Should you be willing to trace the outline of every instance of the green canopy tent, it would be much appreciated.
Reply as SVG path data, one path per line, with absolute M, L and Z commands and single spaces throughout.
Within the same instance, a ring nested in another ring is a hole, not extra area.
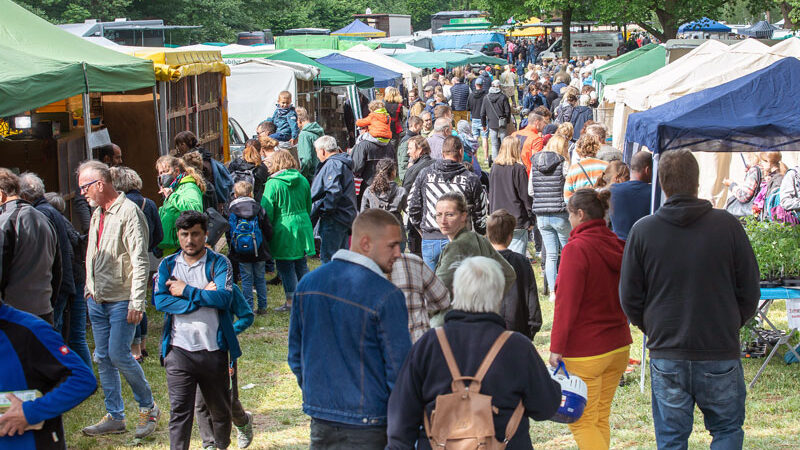
M 129 56 L 94 44 L 59 28 L 33 14 L 9 0 L 0 0 L 0 58 L 0 117 L 14 115 L 70 97 L 91 92 L 115 92 L 128 91 L 156 85 L 152 61 Z
M 334 86 L 355 85 L 359 88 L 370 88 L 374 87 L 373 78 L 366 76 L 334 69 L 317 62 L 313 59 L 306 56 L 296 50 L 291 49 L 287 49 L 275 52 L 253 53 L 226 55 L 225 59 L 235 59 L 240 58 L 244 59 L 263 58 L 304 64 L 313 66 L 320 69 L 320 73 L 318 79 L 323 86 Z
M 647 50 L 644 46 L 637 50 L 621 56 L 600 67 L 594 71 L 593 77 L 593 81 L 600 86 L 599 93 L 599 98 L 603 99 L 603 86 L 617 84 L 645 76 L 665 66 L 666 64 L 666 50 L 664 46 L 660 45 L 655 45 Z M 616 60 L 624 57 L 630 54 L 632 56 L 621 62 L 615 63 Z
M 598 74 L 608 70 L 611 68 L 636 58 L 656 47 L 658 47 L 658 44 L 651 43 L 643 46 L 632 51 L 627 52 L 622 55 L 612 59 L 603 65 L 594 69 L 592 75 L 595 80 Z

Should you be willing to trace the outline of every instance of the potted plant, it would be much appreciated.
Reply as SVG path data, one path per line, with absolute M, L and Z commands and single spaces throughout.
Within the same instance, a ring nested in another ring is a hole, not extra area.
M 788 287 L 800 287 L 800 227 L 796 226 L 786 226 L 787 230 L 787 237 L 785 238 L 786 252 L 786 256 L 784 270 L 784 285 Z
M 778 244 L 781 232 L 780 225 L 772 222 L 762 222 L 751 216 L 745 219 L 745 229 L 752 246 L 758 265 L 761 278 L 761 288 L 772 288 L 781 286 L 781 277 L 783 269 L 783 263 L 782 250 Z

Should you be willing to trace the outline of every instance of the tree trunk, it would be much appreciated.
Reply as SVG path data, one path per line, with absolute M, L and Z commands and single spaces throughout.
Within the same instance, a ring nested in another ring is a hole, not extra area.
M 793 9 L 792 5 L 785 1 L 782 1 L 779 5 L 784 21 L 783 29 L 789 29 L 794 30 L 796 26 L 790 15 Z
M 573 8 L 569 8 L 562 10 L 562 56 L 565 60 L 569 61 L 570 57 L 571 44 L 570 33 L 571 23 Z

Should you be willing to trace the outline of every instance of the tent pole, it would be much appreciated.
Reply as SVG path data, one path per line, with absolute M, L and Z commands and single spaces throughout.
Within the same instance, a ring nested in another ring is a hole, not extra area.
M 153 97 L 154 113 L 154 117 L 156 124 L 156 128 L 158 145 L 158 149 L 159 155 L 163 155 L 163 148 L 161 136 L 161 123 L 160 119 L 158 101 L 157 88 L 157 84 L 153 84 Z
M 83 93 L 82 95 L 83 111 L 84 129 L 86 149 L 86 160 L 92 159 L 92 150 L 90 142 L 91 135 L 92 131 L 91 126 L 90 101 L 88 93 Z

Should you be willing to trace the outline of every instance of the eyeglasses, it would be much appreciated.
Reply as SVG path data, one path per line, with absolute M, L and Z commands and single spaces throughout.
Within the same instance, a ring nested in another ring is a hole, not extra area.
M 101 180 L 99 179 L 97 179 L 95 180 L 79 186 L 79 192 L 82 194 L 88 191 L 89 187 Z

